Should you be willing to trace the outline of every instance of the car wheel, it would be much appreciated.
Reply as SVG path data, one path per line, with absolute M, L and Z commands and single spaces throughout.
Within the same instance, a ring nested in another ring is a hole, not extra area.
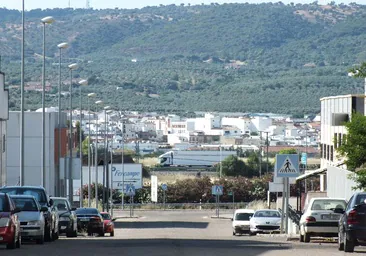
M 9 249 L 15 249 L 16 247 L 16 239 L 15 234 L 14 232 L 14 237 L 12 241 L 6 245 L 6 248 Z
M 100 237 L 104 237 L 105 234 L 104 231 L 100 232 L 99 235 Z
M 59 237 L 59 236 L 58 232 L 52 231 L 52 240 L 54 241 L 58 239 Z
M 233 234 L 232 232 L 233 236 L 236 236 L 236 234 L 233 230 Z
M 309 243 L 311 238 L 310 234 L 305 232 L 304 237 L 304 241 L 305 243 Z
M 110 234 L 111 237 L 114 237 L 114 232 L 113 230 Z
M 42 237 L 36 240 L 36 244 L 43 244 L 45 240 L 45 239 L 43 235 Z
M 251 236 L 255 236 L 257 234 L 255 232 L 251 232 L 250 230 L 249 235 Z
M 344 249 L 344 244 L 343 240 L 341 236 L 341 232 L 339 230 L 338 235 L 338 249 L 339 251 L 343 251 Z
M 300 232 L 299 241 L 300 242 L 304 242 L 304 234 L 303 236 Z
M 347 239 L 347 235 L 345 232 L 344 237 L 344 251 L 347 252 L 353 252 L 354 250 L 355 244 L 353 240 L 351 240 Z

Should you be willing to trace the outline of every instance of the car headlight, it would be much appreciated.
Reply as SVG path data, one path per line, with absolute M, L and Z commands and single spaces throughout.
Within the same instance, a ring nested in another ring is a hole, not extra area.
M 113 224 L 111 223 L 107 223 L 107 226 L 111 226 Z
M 69 221 L 69 217 L 61 217 L 60 216 L 59 221 Z
M 0 218 L 0 227 L 8 227 L 10 224 L 10 219 L 8 218 Z
M 41 221 L 37 220 L 38 221 L 29 221 L 27 225 L 37 226 L 41 225 Z

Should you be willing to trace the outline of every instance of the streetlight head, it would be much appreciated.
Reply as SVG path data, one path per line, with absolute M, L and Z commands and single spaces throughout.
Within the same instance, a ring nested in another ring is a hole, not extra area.
M 110 109 L 110 106 L 106 106 L 105 105 L 104 110 L 106 110 Z
M 86 96 L 91 97 L 95 97 L 96 95 L 96 93 L 90 93 Z
M 79 85 L 88 85 L 88 80 L 82 79 L 84 80 L 79 81 Z
M 96 104 L 102 104 L 104 102 L 100 100 L 99 100 L 94 103 Z
M 48 16 L 42 19 L 41 20 L 42 23 L 45 24 L 50 24 L 54 22 L 55 20 L 52 16 Z
M 113 112 L 113 110 L 107 110 L 106 113 L 108 114 Z
M 69 44 L 65 42 L 59 44 L 56 46 L 60 49 L 65 49 L 69 47 Z
M 72 63 L 74 64 L 71 64 L 67 67 L 71 70 L 74 70 L 78 68 L 78 64 L 76 63 Z

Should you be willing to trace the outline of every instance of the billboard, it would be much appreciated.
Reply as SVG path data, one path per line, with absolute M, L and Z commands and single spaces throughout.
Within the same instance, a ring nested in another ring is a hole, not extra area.
M 131 185 L 131 184 L 136 188 L 134 189 L 138 189 L 142 188 L 142 164 L 115 164 L 111 165 L 110 163 L 109 168 L 110 171 L 111 169 L 111 179 L 113 182 L 113 189 L 117 189 L 122 190 L 123 188 L 123 182 L 124 184 L 124 192 L 125 190 L 127 185 Z M 123 178 L 124 175 L 124 180 Z

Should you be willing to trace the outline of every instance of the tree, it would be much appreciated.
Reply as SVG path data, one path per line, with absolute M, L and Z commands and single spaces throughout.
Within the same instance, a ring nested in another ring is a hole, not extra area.
M 352 68 L 349 70 L 349 74 L 350 72 L 354 77 L 359 78 L 366 78 L 366 62 L 363 62 L 360 66 Z
M 222 175 L 225 176 L 245 176 L 247 167 L 243 161 L 239 159 L 238 158 L 237 156 L 231 155 L 222 161 Z M 220 165 L 217 166 L 217 170 L 219 173 L 220 169 Z
M 288 148 L 290 149 L 284 149 L 279 152 L 279 154 L 297 154 L 297 153 L 296 149 L 292 148 Z

